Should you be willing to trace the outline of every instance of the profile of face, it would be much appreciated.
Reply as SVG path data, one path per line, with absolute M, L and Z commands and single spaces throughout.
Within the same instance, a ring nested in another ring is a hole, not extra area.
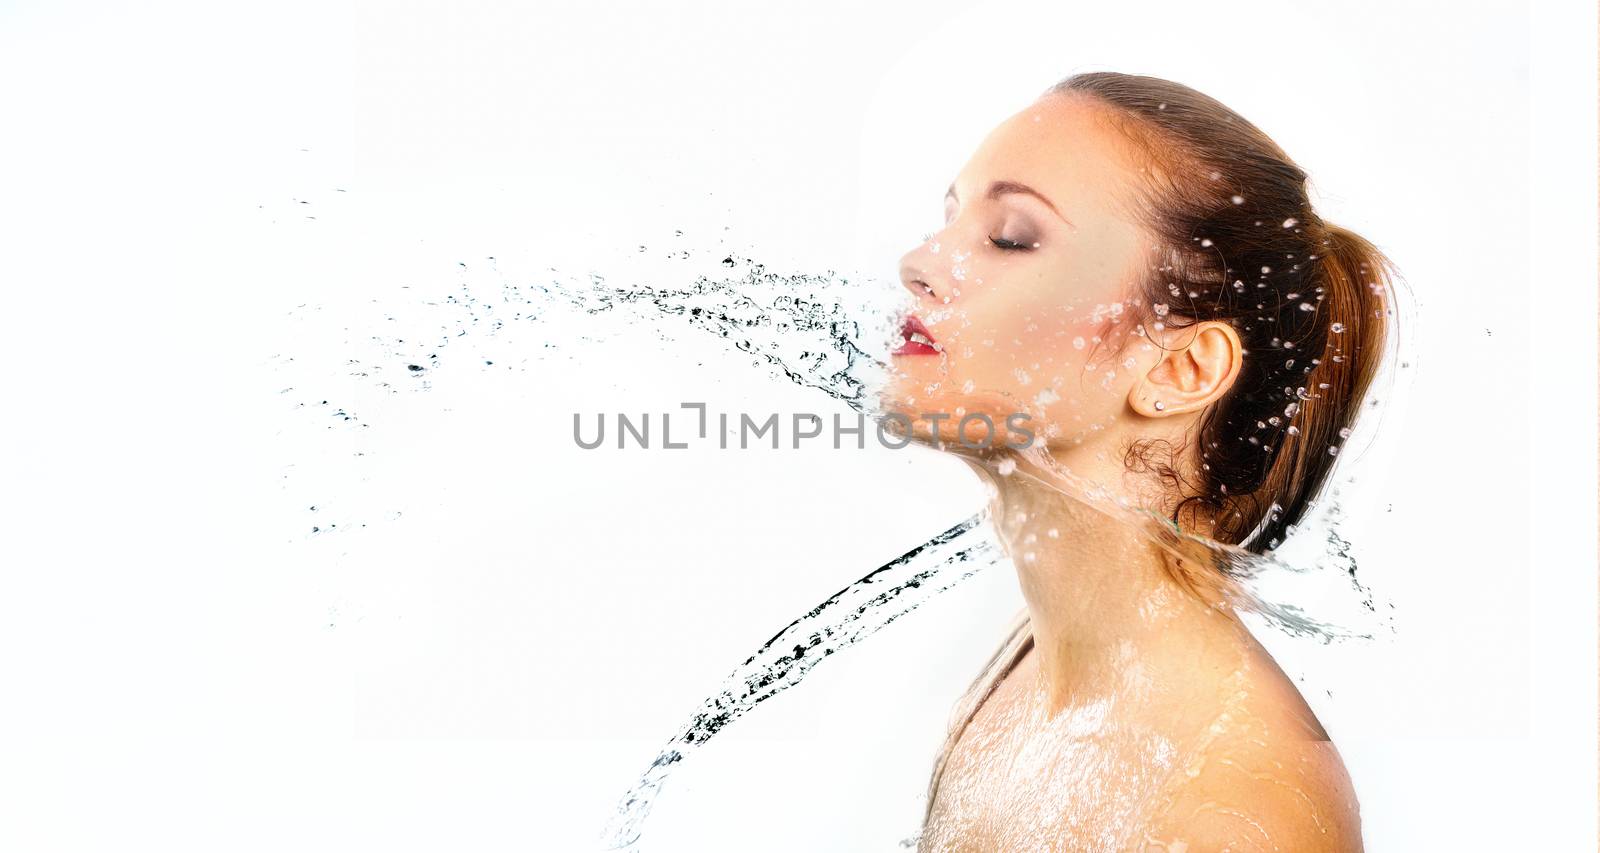
M 1063 451 L 1091 450 L 1118 436 L 1176 426 L 1175 417 L 1196 412 L 1221 393 L 1238 369 L 1239 340 L 1231 328 L 1216 322 L 1169 330 L 1161 320 L 1165 305 L 1145 305 L 1137 286 L 1161 261 L 1152 240 L 1128 212 L 1139 175 L 1120 135 L 1102 122 L 1098 107 L 1074 97 L 1049 94 L 994 128 L 956 177 L 945 198 L 945 226 L 901 258 L 899 277 L 914 299 L 892 360 L 892 378 L 884 393 L 885 408 L 908 416 L 924 432 L 934 422 L 942 443 L 983 440 L 987 426 L 968 416 L 984 415 L 1005 442 L 1007 417 L 1025 412 L 1028 431 L 1059 457 Z

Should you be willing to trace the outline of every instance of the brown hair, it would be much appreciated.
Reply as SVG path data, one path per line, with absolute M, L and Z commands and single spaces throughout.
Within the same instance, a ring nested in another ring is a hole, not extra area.
M 1212 97 L 1166 79 L 1111 72 L 1074 74 L 1044 93 L 1080 98 L 1129 143 L 1139 179 L 1127 200 L 1132 216 L 1148 229 L 1162 261 L 1136 285 L 1131 322 L 1181 328 L 1205 321 L 1226 321 L 1238 332 L 1245 350 L 1241 372 L 1228 392 L 1201 415 L 1194 455 L 1179 463 L 1189 447 L 1166 447 L 1166 459 L 1156 457 L 1157 441 L 1135 441 L 1125 451 L 1128 468 L 1155 473 L 1170 488 L 1172 521 L 1222 542 L 1260 553 L 1277 547 L 1311 508 L 1327 480 L 1342 442 L 1351 432 L 1384 350 L 1394 265 L 1367 239 L 1318 217 L 1309 200 L 1306 174 L 1261 130 Z M 928 815 L 949 753 L 985 698 L 1032 644 L 1025 610 L 1014 624 L 1004 644 L 959 702 L 928 788 Z

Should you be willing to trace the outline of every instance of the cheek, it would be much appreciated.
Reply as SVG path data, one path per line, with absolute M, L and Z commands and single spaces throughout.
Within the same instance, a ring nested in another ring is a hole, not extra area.
M 1074 434 L 1119 412 L 1135 372 L 1123 364 L 1145 342 L 1136 336 L 1119 357 L 1114 351 L 1129 331 L 1134 308 L 1115 276 L 1085 270 L 1095 259 L 1075 256 L 1043 270 L 987 265 L 961 281 L 961 292 L 949 305 L 923 313 L 948 356 L 942 359 L 910 359 L 898 364 L 897 396 L 916 398 L 917 404 L 949 411 L 1025 411 L 1041 422 L 1060 424 L 1061 434 Z
M 1085 367 L 1108 359 L 1108 343 L 1102 340 L 1115 319 L 1125 319 L 1117 306 L 1083 300 L 1014 300 L 992 306 L 992 310 L 970 312 L 952 339 L 952 372 L 959 370 L 966 378 L 993 389 L 1013 391 L 1023 398 L 1031 398 L 1036 392 L 1023 393 L 1026 388 L 1055 388 L 1058 393 L 1064 388 L 1082 382 Z
M 1036 313 L 1002 314 L 973 322 L 965 331 L 978 334 L 959 340 L 945 385 L 971 399 L 993 396 L 1029 413 L 1047 438 L 1066 438 L 1087 433 L 1095 425 L 1106 426 L 1125 410 L 1127 393 L 1137 379 L 1148 342 L 1137 334 L 1131 315 L 1114 311 L 1103 302 L 1082 306 L 1059 306 Z

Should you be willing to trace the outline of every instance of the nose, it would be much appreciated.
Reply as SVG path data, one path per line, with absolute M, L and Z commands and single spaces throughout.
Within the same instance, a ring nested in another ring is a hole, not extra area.
M 920 256 L 928 254 L 926 241 L 922 245 L 905 254 L 901 259 L 899 270 L 901 284 L 920 301 L 936 302 L 945 295 L 933 281 L 926 265 L 920 260 Z

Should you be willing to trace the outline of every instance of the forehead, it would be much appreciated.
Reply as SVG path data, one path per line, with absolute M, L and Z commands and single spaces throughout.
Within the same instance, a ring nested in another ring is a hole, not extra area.
M 956 190 L 964 201 L 994 180 L 1012 180 L 1027 184 L 1051 199 L 1062 211 L 1109 208 L 1131 181 L 1125 145 L 1115 131 L 1105 124 L 1101 108 L 1075 97 L 1049 94 L 1002 122 L 986 137 L 955 180 Z

